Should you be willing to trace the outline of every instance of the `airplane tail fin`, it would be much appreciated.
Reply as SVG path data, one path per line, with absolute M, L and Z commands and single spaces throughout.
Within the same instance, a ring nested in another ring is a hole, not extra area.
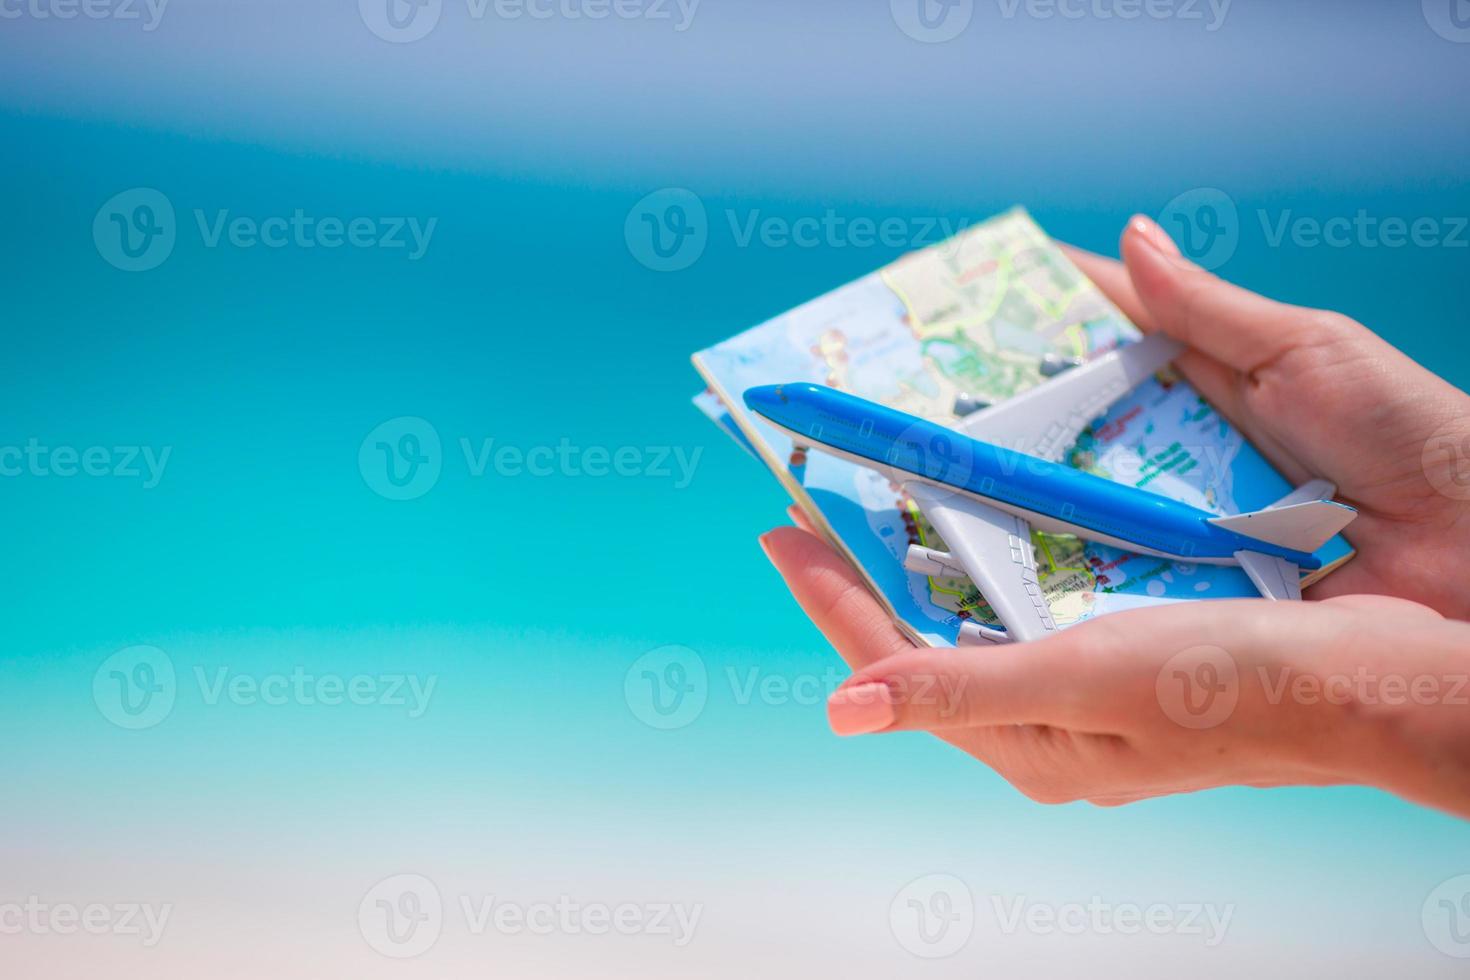
M 1278 504 L 1264 510 L 1237 515 L 1210 518 L 1211 523 L 1245 536 L 1300 552 L 1314 552 L 1349 524 L 1358 514 L 1353 507 L 1323 499 L 1303 502 Z

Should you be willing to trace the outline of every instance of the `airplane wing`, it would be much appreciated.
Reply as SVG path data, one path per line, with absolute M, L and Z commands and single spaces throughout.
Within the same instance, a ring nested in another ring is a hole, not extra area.
M 1298 601 L 1302 598 L 1299 569 L 1296 564 L 1276 557 L 1249 551 L 1235 552 L 1235 557 L 1262 595 L 1268 599 L 1282 601 Z
M 1024 519 L 1010 515 L 977 500 L 919 482 L 909 482 L 903 488 L 916 501 L 1004 625 L 1009 636 L 1019 643 L 1039 639 L 1058 632 L 1039 584 L 1029 526 Z
M 1056 462 L 1092 420 L 1103 414 L 1119 398 L 1166 365 L 1183 350 L 1180 344 L 1156 333 L 1140 341 L 1119 348 L 992 407 L 966 417 L 955 426 L 970 437 Z

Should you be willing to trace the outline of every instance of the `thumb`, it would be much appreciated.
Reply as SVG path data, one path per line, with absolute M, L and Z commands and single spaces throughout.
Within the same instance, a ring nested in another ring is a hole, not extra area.
M 1121 252 L 1140 301 L 1146 307 L 1155 328 L 1237 370 L 1248 373 L 1270 363 L 1290 349 L 1335 341 L 1363 328 L 1344 317 L 1276 302 L 1221 280 L 1183 257 L 1164 231 L 1152 220 L 1139 214 L 1131 220 L 1122 237 Z
M 828 719 L 834 733 L 844 736 L 903 730 L 933 731 L 1017 724 L 1044 724 L 1064 726 L 1079 722 L 1086 698 L 1069 682 L 1049 650 L 1056 641 L 1050 641 L 997 649 L 919 650 L 898 654 L 862 669 L 829 696 Z

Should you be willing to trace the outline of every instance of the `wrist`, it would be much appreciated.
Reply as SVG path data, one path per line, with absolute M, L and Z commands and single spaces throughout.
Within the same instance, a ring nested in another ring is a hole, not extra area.
M 1432 621 L 1401 632 L 1399 641 L 1371 660 L 1373 667 L 1356 669 L 1351 700 L 1348 704 L 1350 735 L 1340 741 L 1339 764 L 1358 781 L 1428 805 L 1470 817 L 1470 624 L 1452 621 Z

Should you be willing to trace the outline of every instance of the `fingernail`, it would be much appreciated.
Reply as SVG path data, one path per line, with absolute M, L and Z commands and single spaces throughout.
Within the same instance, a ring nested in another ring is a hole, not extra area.
M 768 531 L 758 536 L 758 542 L 763 552 L 769 560 L 773 560 L 771 554 L 769 542 L 772 532 Z
M 1178 268 L 1186 270 L 1196 269 L 1198 267 L 1183 255 L 1175 242 L 1153 219 L 1138 213 L 1129 221 L 1129 227 L 1143 242 L 1157 251 L 1171 264 Z
M 1164 230 L 1152 219 L 1142 214 L 1136 214 L 1130 221 L 1130 226 L 1147 241 L 1166 255 L 1177 256 L 1181 254 L 1176 244 Z
M 897 716 L 894 708 L 892 692 L 888 685 L 880 682 L 872 682 L 841 688 L 828 697 L 829 724 L 835 734 L 843 737 L 878 732 L 891 726 L 896 720 Z

